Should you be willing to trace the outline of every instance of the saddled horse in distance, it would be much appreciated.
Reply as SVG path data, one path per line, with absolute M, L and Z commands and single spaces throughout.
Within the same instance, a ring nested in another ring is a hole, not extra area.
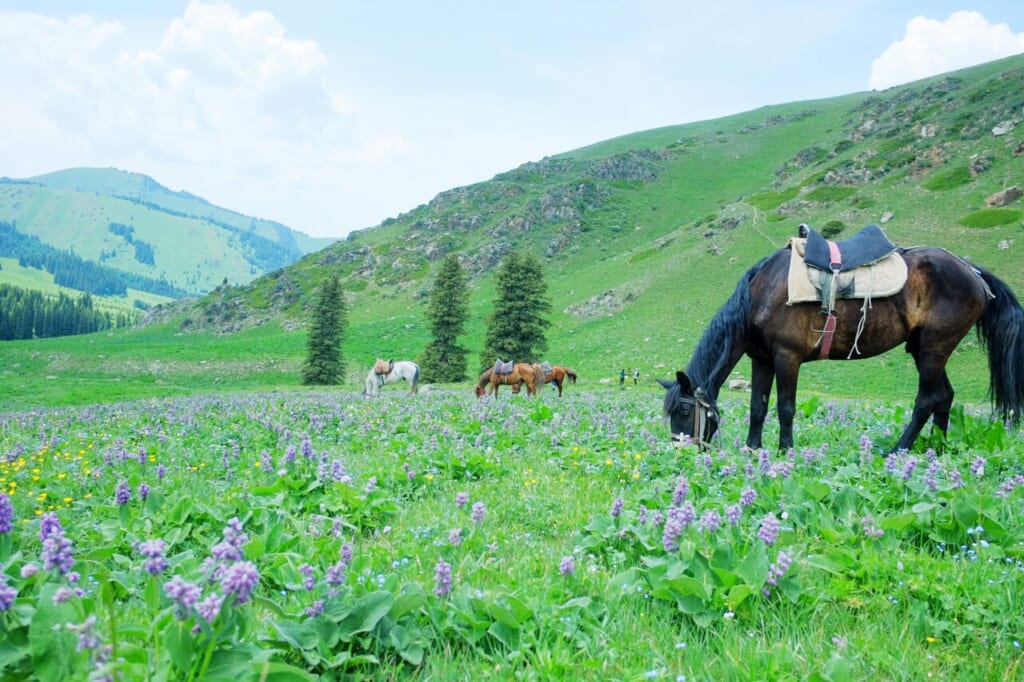
M 663 407 L 674 441 L 690 439 L 705 445 L 717 429 L 719 416 L 716 404 L 720 389 L 744 353 L 752 365 L 749 428 L 745 445 L 753 449 L 762 448 L 762 432 L 773 382 L 777 383 L 777 406 L 780 450 L 792 448 L 797 386 L 801 364 L 821 359 L 841 360 L 871 358 L 904 344 L 918 371 L 918 387 L 911 418 L 891 451 L 910 449 L 930 417 L 939 430 L 947 432 L 954 391 L 946 372 L 948 358 L 973 326 L 988 356 L 990 401 L 1001 419 L 1019 425 L 1024 404 L 1024 310 L 1012 290 L 989 270 L 967 262 L 939 247 L 895 248 L 891 250 L 905 265 L 905 283 L 890 295 L 857 299 L 835 299 L 832 307 L 819 302 L 788 302 L 787 280 L 798 240 L 790 240 L 790 244 L 749 268 L 704 332 L 685 371 L 678 371 L 674 380 L 658 380 L 667 389 Z M 833 270 L 842 273 L 844 255 L 853 239 L 838 243 L 825 241 L 825 252 Z M 813 243 L 823 239 L 812 232 L 804 243 L 806 263 Z
M 500 374 L 494 371 L 494 367 L 482 373 L 473 391 L 478 398 L 492 393 L 497 397 L 498 387 L 503 384 L 512 386 L 513 393 L 517 393 L 523 384 L 527 387 L 527 395 L 535 395 L 537 391 L 538 381 L 532 365 L 525 363 L 515 363 L 512 372 L 507 374 Z
M 367 375 L 363 395 L 367 397 L 374 397 L 379 396 L 382 387 L 387 384 L 392 384 L 407 381 L 410 387 L 410 394 L 416 394 L 418 390 L 420 371 L 418 364 L 412 361 L 404 360 L 386 360 L 378 359 L 374 366 Z
M 541 381 L 546 384 L 550 382 L 557 390 L 560 398 L 563 392 L 563 383 L 568 378 L 574 385 L 578 377 L 577 373 L 572 368 L 555 365 L 550 366 L 550 372 L 544 372 L 544 365 L 534 365 L 534 369 L 538 377 L 542 377 Z

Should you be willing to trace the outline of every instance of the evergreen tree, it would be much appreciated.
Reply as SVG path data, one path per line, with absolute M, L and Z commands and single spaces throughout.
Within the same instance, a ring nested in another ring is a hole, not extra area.
M 492 366 L 496 359 L 533 363 L 538 361 L 547 348 L 546 330 L 551 322 L 544 316 L 551 311 L 551 303 L 547 295 L 547 287 L 540 262 L 533 254 L 512 252 L 504 258 L 496 274 L 496 296 L 492 312 L 486 319 L 485 345 L 481 357 L 482 370 Z
M 467 278 L 457 256 L 451 253 L 442 261 L 431 290 L 427 313 L 433 337 L 426 347 L 420 362 L 424 380 L 431 382 L 459 382 L 466 378 L 467 350 L 457 344 L 458 337 L 465 333 L 465 325 L 468 318 L 468 295 Z
M 337 275 L 328 278 L 321 284 L 319 298 L 313 313 L 307 344 L 308 356 L 302 370 L 302 383 L 308 385 L 332 385 L 341 383 L 345 373 L 345 364 L 341 349 L 341 345 L 347 325 L 347 311 L 344 297 Z

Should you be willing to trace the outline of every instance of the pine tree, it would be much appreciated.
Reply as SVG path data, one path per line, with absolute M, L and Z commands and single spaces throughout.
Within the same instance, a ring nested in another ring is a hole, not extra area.
M 306 385 L 332 385 L 341 383 L 345 373 L 345 364 L 341 349 L 341 345 L 347 325 L 347 310 L 344 297 L 337 276 L 331 276 L 321 284 L 318 301 L 313 312 L 307 344 L 308 354 L 306 362 L 302 370 L 302 382 Z
M 538 361 L 547 348 L 546 330 L 551 322 L 544 316 L 552 310 L 540 261 L 533 254 L 512 252 L 503 259 L 495 278 L 496 294 L 493 310 L 486 320 L 485 344 L 481 357 L 481 369 L 487 369 L 498 359 L 532 363 Z
M 425 381 L 434 382 L 458 382 L 466 379 L 467 361 L 467 350 L 456 343 L 459 336 L 465 333 L 465 325 L 468 319 L 468 289 L 466 276 L 457 256 L 451 253 L 442 261 L 432 287 L 427 312 L 433 338 L 427 345 L 419 364 Z

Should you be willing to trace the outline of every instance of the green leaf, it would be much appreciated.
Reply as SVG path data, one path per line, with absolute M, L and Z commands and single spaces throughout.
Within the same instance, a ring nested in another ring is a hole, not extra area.
M 394 601 L 394 596 L 391 592 L 377 591 L 363 596 L 354 604 L 351 611 L 338 625 L 338 635 L 341 640 L 348 641 L 356 634 L 371 631 L 383 617 L 387 615 Z
M 285 620 L 271 623 L 281 640 L 298 649 L 314 649 L 319 641 L 319 636 L 315 629 L 307 625 L 298 622 Z
M 404 592 L 396 596 L 393 604 L 390 610 L 389 615 L 396 621 L 419 608 L 425 604 L 427 599 L 426 594 L 417 586 L 418 591 L 412 592 Z
M 898 516 L 885 518 L 880 520 L 879 525 L 883 530 L 900 531 L 905 529 L 916 523 L 918 519 L 917 514 L 909 512 Z
M 303 670 L 287 664 L 279 662 L 263 662 L 253 666 L 253 671 L 260 682 L 313 682 L 317 677 Z

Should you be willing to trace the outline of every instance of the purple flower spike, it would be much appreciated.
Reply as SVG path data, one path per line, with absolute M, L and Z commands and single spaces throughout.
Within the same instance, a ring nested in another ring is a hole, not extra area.
M 252 591 L 259 580 L 259 573 L 255 565 L 247 561 L 240 561 L 234 563 L 227 568 L 222 579 L 221 585 L 226 594 L 235 594 L 235 603 L 242 604 L 248 602 Z
M 440 558 L 435 566 L 435 588 L 434 592 L 436 596 L 443 597 L 450 594 L 452 584 L 451 565 Z

